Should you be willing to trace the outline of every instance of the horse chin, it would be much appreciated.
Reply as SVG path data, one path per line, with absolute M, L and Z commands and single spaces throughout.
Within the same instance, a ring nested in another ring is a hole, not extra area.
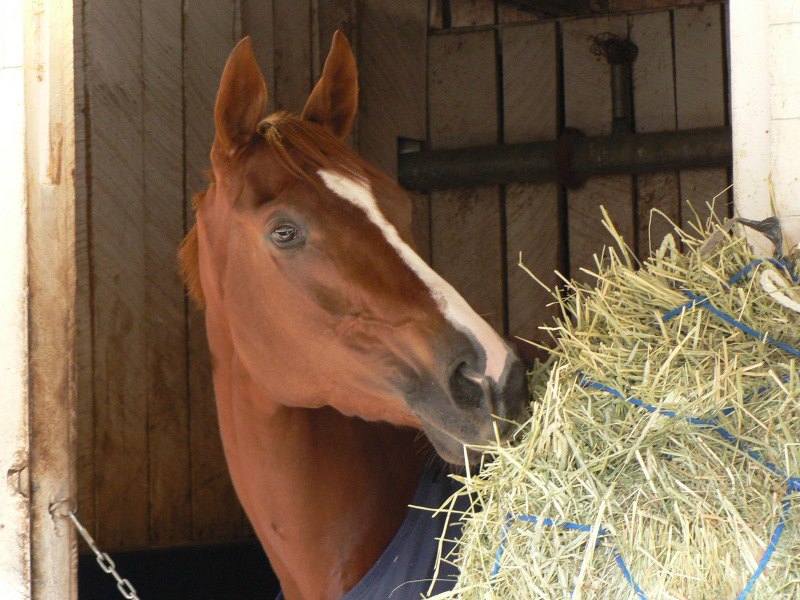
M 481 452 L 463 443 L 456 437 L 446 432 L 441 428 L 429 423 L 424 423 L 423 426 L 425 433 L 440 458 L 451 465 L 459 467 L 465 467 L 468 461 L 470 466 L 475 467 L 480 463 L 481 456 Z

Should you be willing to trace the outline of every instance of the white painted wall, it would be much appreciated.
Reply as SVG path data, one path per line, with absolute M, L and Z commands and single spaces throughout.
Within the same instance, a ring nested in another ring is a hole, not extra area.
M 730 0 L 731 102 L 733 137 L 733 163 L 734 195 L 737 214 L 758 220 L 776 213 L 782 220 L 785 234 L 790 247 L 800 243 L 800 0 Z M 760 234 L 748 232 L 756 249 L 767 254 L 772 248 Z
M 25 138 L 23 0 L 3 0 L 0 4 L 0 21 L 3 25 L 3 32 L 0 36 L 0 145 L 0 373 L 0 598 L 14 600 L 30 597 L 30 502 L 27 496 L 28 458 L 28 335 L 28 296 L 27 273 L 25 167 Z M 7 478 L 9 472 L 18 474 Z

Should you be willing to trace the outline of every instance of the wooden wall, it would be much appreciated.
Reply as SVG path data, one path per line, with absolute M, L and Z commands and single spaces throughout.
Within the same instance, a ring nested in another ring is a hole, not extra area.
M 641 131 L 720 125 L 727 121 L 724 37 L 725 7 L 718 5 L 577 20 L 537 21 L 534 15 L 488 0 L 361 0 L 123 0 L 103 3 L 76 1 L 78 137 L 87 141 L 78 151 L 78 437 L 79 515 L 104 548 L 111 550 L 231 540 L 251 533 L 230 485 L 218 435 L 202 316 L 190 306 L 175 272 L 175 248 L 191 223 L 190 196 L 203 189 L 213 131 L 212 107 L 221 71 L 229 51 L 242 35 L 251 35 L 270 90 L 270 107 L 299 111 L 321 68 L 335 28 L 345 30 L 358 55 L 361 81 L 361 110 L 352 140 L 365 156 L 392 174 L 396 173 L 398 138 L 423 141 L 436 148 L 554 138 L 567 125 L 602 134 L 611 124 L 609 68 L 589 52 L 591 35 L 607 31 L 630 34 L 641 50 L 634 68 L 636 128 Z M 584 188 L 568 192 L 554 184 L 522 184 L 447 191 L 414 197 L 415 230 L 421 253 L 499 330 L 529 338 L 541 338 L 536 328 L 548 314 L 548 295 L 517 266 L 518 257 L 546 283 L 554 283 L 553 269 L 576 275 L 608 239 L 599 226 L 599 204 L 605 204 L 621 231 L 640 249 L 649 245 L 648 207 L 658 207 L 678 222 L 686 218 L 685 198 L 703 202 L 727 185 L 725 170 L 659 174 L 636 178 L 622 176 L 591 180 Z M 665 225 L 654 223 L 654 235 L 664 234 Z

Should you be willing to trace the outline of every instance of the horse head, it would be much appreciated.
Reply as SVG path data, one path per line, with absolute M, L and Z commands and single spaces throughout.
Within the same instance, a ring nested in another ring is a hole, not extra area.
M 197 221 L 180 252 L 185 274 L 194 298 L 205 305 L 210 346 L 230 346 L 250 380 L 276 405 L 312 408 L 328 406 L 350 416 L 423 429 L 441 457 L 452 463 L 464 463 L 464 445 L 480 444 L 494 438 L 493 415 L 497 416 L 501 436 L 508 433 L 510 422 L 522 416 L 528 400 L 525 367 L 507 343 L 413 250 L 410 198 L 392 179 L 367 163 L 345 144 L 356 114 L 358 91 L 356 61 L 344 36 L 337 31 L 320 79 L 299 116 L 281 111 L 264 118 L 268 91 L 247 38 L 237 45 L 226 63 L 215 107 L 216 134 L 211 154 L 213 182 L 196 207 Z

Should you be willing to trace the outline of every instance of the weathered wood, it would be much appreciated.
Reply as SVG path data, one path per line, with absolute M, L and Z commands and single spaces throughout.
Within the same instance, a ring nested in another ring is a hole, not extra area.
M 331 47 L 334 32 L 339 29 L 344 33 L 356 57 L 359 70 L 360 92 L 366 87 L 360 69 L 361 65 L 359 48 L 360 40 L 359 28 L 361 30 L 359 10 L 366 11 L 371 3 L 358 3 L 354 0 L 318 0 L 312 7 L 311 41 L 312 51 L 311 63 L 312 87 L 318 80 Z M 346 141 L 349 145 L 356 147 L 358 142 L 361 112 L 359 111 L 356 116 L 352 129 Z
M 627 35 L 627 21 L 624 16 L 568 21 L 563 23 L 563 53 L 566 126 L 578 128 L 588 135 L 611 133 L 612 119 L 610 78 L 610 67 L 605 59 L 591 54 L 592 36 L 608 31 L 623 36 Z M 568 192 L 568 236 L 570 275 L 581 280 L 580 267 L 594 269 L 593 255 L 600 253 L 604 245 L 610 244 L 612 239 L 600 223 L 601 218 L 600 205 L 604 205 L 617 229 L 631 246 L 636 248 L 631 176 L 612 176 L 592 179 L 581 188 Z
M 51 514 L 51 505 L 57 499 L 75 499 L 75 285 L 75 177 L 73 11 L 70 3 L 48 3 L 40 0 L 25 4 L 26 47 L 25 76 L 26 179 L 28 214 L 27 256 L 29 293 L 29 381 L 31 516 L 31 597 L 39 599 L 77 599 L 77 568 L 75 531 L 67 519 Z
M 190 494 L 191 490 L 186 352 L 185 295 L 176 270 L 175 250 L 183 235 L 183 164 L 182 21 L 183 3 L 179 0 L 142 0 L 144 164 L 144 206 L 145 318 L 147 421 L 149 462 L 150 546 L 183 543 L 191 538 Z
M 503 2 L 498 2 L 497 11 L 497 19 L 498 23 L 509 23 L 527 21 L 535 21 L 540 18 L 536 13 L 531 10 L 526 10 L 512 4 Z
M 243 513 L 232 486 L 223 454 L 215 408 L 209 355 L 203 314 L 192 306 L 188 314 L 188 347 L 191 465 L 192 492 L 191 496 L 193 539 L 199 541 L 234 539 L 242 532 Z M 185 142 L 186 193 L 187 217 L 194 219 L 189 205 L 192 195 L 208 187 L 202 172 L 210 166 L 208 157 L 214 135 L 213 108 L 219 82 L 226 59 L 234 44 L 234 3 L 200 0 L 189 3 L 185 16 L 184 33 Z
M 430 29 L 442 29 L 444 24 L 443 21 L 443 3 L 450 0 L 429 0 L 428 25 Z
M 0 262 L 0 359 L 3 371 L 3 384 L 0 388 L 0 471 L 4 476 L 4 484 L 0 488 L 0 513 L 3 525 L 0 529 L 0 597 L 18 600 L 31 598 L 30 532 L 31 522 L 29 484 L 28 355 L 28 328 L 27 227 L 25 109 L 26 100 L 25 83 L 27 67 L 24 63 L 26 48 L 25 23 L 28 12 L 20 2 L 0 3 L 0 17 L 4 25 L 2 50 L 0 56 L 0 112 L 5 120 L 0 138 L 0 197 L 0 250 L 4 259 Z
M 483 25 L 495 23 L 495 0 L 450 0 L 451 27 L 459 27 Z
M 680 129 L 725 125 L 725 95 L 723 49 L 720 6 L 674 10 L 674 34 L 677 122 Z M 683 170 L 680 177 L 682 203 L 681 212 L 682 226 L 691 230 L 688 224 L 695 221 L 694 210 L 704 219 L 708 216 L 707 204 L 728 186 L 728 175 L 725 169 Z M 719 218 L 727 217 L 729 198 L 727 193 L 717 199 L 713 210 Z
M 251 37 L 255 56 L 267 84 L 268 92 L 268 100 L 267 113 L 274 112 L 274 62 L 275 44 L 273 10 L 273 0 L 241 0 L 241 25 L 242 35 Z
M 373 7 L 374 2 L 364 3 L 359 3 L 355 0 L 318 0 L 317 19 L 318 53 L 314 64 L 315 68 L 312 74 L 314 80 L 318 79 L 321 73 L 321 69 L 329 52 L 334 32 L 339 29 L 345 34 L 356 56 L 360 57 L 359 46 L 359 31 L 363 29 L 362 19 L 359 10 L 366 11 L 376 8 L 380 10 L 380 6 Z M 394 7 L 401 13 L 406 7 L 401 5 Z
M 362 11 L 359 16 L 360 42 L 359 72 L 360 80 L 359 150 L 364 157 L 394 177 L 397 173 L 398 137 L 423 141 L 427 137 L 426 76 L 426 35 L 427 1 L 416 0 L 400 3 L 389 0 L 377 0 L 362 5 Z M 412 197 L 413 207 L 413 227 L 419 253 L 425 260 L 430 260 L 430 200 L 426 195 L 416 194 Z
M 631 16 L 631 38 L 639 49 L 639 55 L 633 65 L 634 109 L 636 128 L 637 132 L 648 132 L 672 130 L 676 128 L 675 91 L 670 15 L 668 11 Z M 673 230 L 673 225 L 667 219 L 680 226 L 680 193 L 677 173 L 658 173 L 638 176 L 636 180 L 638 196 L 638 252 L 641 257 L 648 256 L 651 248 L 657 248 L 664 236 Z M 655 208 L 666 216 L 650 213 Z
M 493 186 L 480 188 L 431 193 L 432 251 L 432 264 L 493 327 L 502 332 L 504 323 L 504 281 L 502 230 L 499 189 Z M 498 134 L 495 37 L 493 30 L 457 34 L 437 35 L 429 38 L 428 99 L 430 142 L 432 148 L 448 148 L 497 143 Z
M 93 341 L 94 320 L 91 283 L 90 212 L 88 193 L 88 161 L 90 153 L 88 133 L 90 120 L 85 88 L 84 58 L 86 47 L 86 34 L 83 28 L 84 1 L 74 3 L 75 75 L 75 99 L 76 205 L 75 210 L 76 246 L 76 341 L 77 415 L 76 432 L 77 506 L 81 520 L 89 531 L 95 532 L 95 487 L 93 365 Z M 83 542 L 79 541 L 81 551 L 88 550 Z
M 145 221 L 143 167 L 141 28 L 139 1 L 126 0 L 108 4 L 86 3 L 87 87 L 91 113 L 91 173 L 90 177 L 92 280 L 95 317 L 94 338 L 95 455 L 96 475 L 96 539 L 103 546 L 112 549 L 143 547 L 149 542 L 146 399 L 147 363 L 144 325 L 145 319 L 145 264 L 142 243 Z
M 554 271 L 562 268 L 560 230 L 559 186 L 555 184 L 512 184 L 505 188 L 508 307 L 509 334 L 544 343 L 549 337 L 538 330 L 538 326 L 554 317 L 554 310 L 546 306 L 552 299 L 549 293 L 533 280 L 518 265 L 520 254 L 523 262 L 541 281 L 552 287 L 557 283 Z M 554 139 L 558 131 L 558 63 L 555 22 L 504 29 L 501 34 L 503 64 L 504 140 L 507 144 Z
M 274 63 L 275 99 L 275 108 L 300 113 L 312 88 L 313 67 L 312 62 L 312 50 L 313 42 L 311 0 L 273 0 L 275 53 Z

